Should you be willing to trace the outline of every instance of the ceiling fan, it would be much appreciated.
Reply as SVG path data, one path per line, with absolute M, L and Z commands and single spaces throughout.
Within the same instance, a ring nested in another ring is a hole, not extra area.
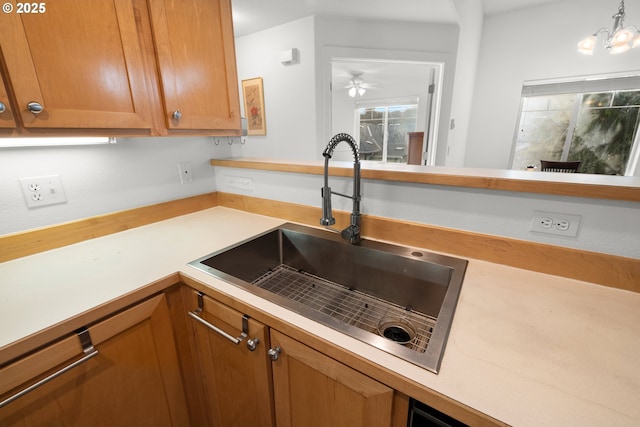
M 344 88 L 348 89 L 348 93 L 350 97 L 354 97 L 357 95 L 362 96 L 366 93 L 367 89 L 373 88 L 370 84 L 365 83 L 362 77 L 363 73 L 359 72 L 350 73 L 351 78 L 348 85 Z

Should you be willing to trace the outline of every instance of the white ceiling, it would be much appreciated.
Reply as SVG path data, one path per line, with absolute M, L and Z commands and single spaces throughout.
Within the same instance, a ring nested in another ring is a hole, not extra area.
M 289 22 L 311 15 L 328 15 L 414 22 L 423 22 L 457 24 L 457 16 L 451 0 L 396 0 L 392 2 L 386 0 L 232 0 L 235 33 L 237 37 Z M 486 16 L 563 0 L 472 0 L 483 2 L 483 9 Z
M 457 16 L 452 0 L 396 0 L 392 3 L 386 0 L 232 0 L 235 33 L 237 37 L 296 20 L 311 15 L 327 15 L 416 22 L 454 24 L 458 22 Z M 391 82 L 417 78 L 416 73 L 426 77 L 426 71 L 414 65 L 383 63 L 344 62 L 333 64 L 333 78 L 334 88 L 343 88 L 355 72 L 363 74 L 362 78 L 369 84 L 380 86 Z M 484 15 L 498 14 L 564 0 L 471 0 L 483 2 Z

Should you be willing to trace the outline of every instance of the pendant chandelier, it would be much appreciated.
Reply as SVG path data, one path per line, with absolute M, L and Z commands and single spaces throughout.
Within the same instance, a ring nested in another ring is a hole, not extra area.
M 598 38 L 601 33 L 606 34 L 607 38 L 603 40 L 605 48 L 612 54 L 624 52 L 640 45 L 640 32 L 637 27 L 632 25 L 626 26 L 624 24 L 625 15 L 624 0 L 621 0 L 617 13 L 612 16 L 614 20 L 613 28 L 610 30 L 605 27 L 601 28 L 591 35 L 582 40 L 578 45 L 578 51 L 585 54 L 592 55 Z

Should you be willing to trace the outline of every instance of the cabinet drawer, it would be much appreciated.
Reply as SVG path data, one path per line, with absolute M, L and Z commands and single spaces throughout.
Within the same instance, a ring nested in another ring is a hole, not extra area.
M 0 407 L 0 426 L 22 425 L 109 426 L 144 425 L 165 426 L 189 425 L 189 418 L 165 295 L 159 295 L 84 329 L 82 333 L 66 337 L 38 351 L 0 369 L 0 401 L 5 402 L 38 381 L 48 378 L 42 385 Z M 81 345 L 80 335 L 85 340 Z

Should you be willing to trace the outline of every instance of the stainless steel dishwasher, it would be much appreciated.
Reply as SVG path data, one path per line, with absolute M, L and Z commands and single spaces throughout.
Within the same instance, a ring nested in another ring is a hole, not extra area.
M 408 427 L 467 427 L 469 426 L 421 402 L 411 398 L 409 408 Z

